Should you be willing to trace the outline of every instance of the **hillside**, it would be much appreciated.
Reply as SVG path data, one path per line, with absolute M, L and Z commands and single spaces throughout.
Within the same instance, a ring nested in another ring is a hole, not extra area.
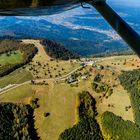
M 29 63 L 17 69 L 0 79 L 0 102 L 8 103 L 29 105 L 34 108 L 34 118 L 35 128 L 38 135 L 42 140 L 50 140 L 67 139 L 68 135 L 75 139 L 76 133 L 78 138 L 84 135 L 86 139 L 91 138 L 97 130 L 99 133 L 95 137 L 102 137 L 106 140 L 112 138 L 122 140 L 123 133 L 125 133 L 124 138 L 129 140 L 130 135 L 131 133 L 135 140 L 139 140 L 139 118 L 137 117 L 139 113 L 138 103 L 139 93 L 139 77 L 140 59 L 135 55 L 102 57 L 92 58 L 85 58 L 66 60 L 55 59 L 49 56 L 46 52 L 43 45 L 41 44 L 39 40 L 23 40 L 23 44 L 33 44 L 38 50 L 38 52 Z M 6 60 L 2 61 L 5 56 L 1 55 L 0 60 L 0 64 L 12 60 L 13 62 L 13 55 Z M 20 56 L 14 56 L 16 63 Z M 135 94 L 132 92 L 137 91 Z M 94 107 L 96 102 L 96 108 Z M 85 129 L 81 128 L 84 126 Z
M 38 51 L 36 47 L 35 48 L 33 44 L 23 44 L 22 41 L 10 40 L 1 40 L 0 43 L 0 77 L 7 75 L 15 70 L 20 67 L 30 62 L 37 52 Z

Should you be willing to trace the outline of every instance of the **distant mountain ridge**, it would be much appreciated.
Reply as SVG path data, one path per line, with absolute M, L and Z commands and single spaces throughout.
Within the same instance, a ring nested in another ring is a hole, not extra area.
M 67 48 L 83 56 L 90 56 L 100 54 L 107 54 L 127 52 L 131 50 L 126 44 L 112 29 L 100 15 L 100 14 L 91 8 L 89 9 L 83 9 L 81 7 L 59 14 L 50 16 L 30 17 L 0 17 L 0 38 L 3 39 L 7 38 L 14 39 L 50 39 L 62 44 Z M 121 7 L 117 5 L 111 5 L 123 19 L 124 18 L 136 31 L 140 33 L 140 22 L 138 17 L 140 16 L 140 9 L 131 7 L 123 6 Z

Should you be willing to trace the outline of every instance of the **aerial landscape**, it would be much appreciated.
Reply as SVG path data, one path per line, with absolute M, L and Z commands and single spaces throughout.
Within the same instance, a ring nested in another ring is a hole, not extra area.
M 94 9 L 82 9 L 81 6 L 75 9 L 54 15 L 34 17 L 15 16 L 10 17 L 2 16 L 0 18 L 0 104 L 0 140 L 140 140 L 140 82 L 140 59 L 116 33 Z M 140 2 L 136 0 L 136 4 L 132 5 L 133 1 L 131 0 L 129 4 L 124 0 L 115 0 L 112 2 L 108 0 L 108 2 L 139 34 L 140 32 L 140 21 L 138 17 L 140 13 Z M 119 5 L 123 2 L 123 8 Z

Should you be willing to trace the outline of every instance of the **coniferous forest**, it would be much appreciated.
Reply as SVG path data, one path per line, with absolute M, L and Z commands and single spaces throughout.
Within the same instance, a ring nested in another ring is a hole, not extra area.
M 74 59 L 79 59 L 79 55 L 75 53 L 70 51 L 64 47 L 64 46 L 60 44 L 55 42 L 56 41 L 48 40 L 43 40 L 42 39 L 41 44 L 43 44 L 47 54 L 51 57 L 55 59 L 65 60 Z
M 34 127 L 33 110 L 30 106 L 30 105 L 17 104 L 9 103 L 1 103 L 0 106 L 0 115 L 1 113 L 0 120 L 0 140 L 19 140 L 38 140 L 39 138 Z

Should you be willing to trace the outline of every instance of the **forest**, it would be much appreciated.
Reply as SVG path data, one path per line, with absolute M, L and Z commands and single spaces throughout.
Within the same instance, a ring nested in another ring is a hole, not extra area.
M 6 53 L 10 54 L 13 51 L 17 51 L 17 50 L 21 52 L 23 55 L 23 59 L 21 63 L 15 64 L 7 64 L 0 66 L 0 77 L 1 77 L 8 74 L 18 68 L 26 64 L 32 60 L 32 59 L 38 51 L 38 49 L 32 44 L 23 44 L 22 41 L 12 40 L 1 40 L 0 43 L 0 54 L 6 54 L 4 53 L 8 54 Z
M 75 53 L 70 51 L 64 47 L 64 46 L 60 44 L 55 42 L 56 41 L 46 40 L 41 40 L 41 44 L 44 45 L 45 50 L 47 54 L 51 57 L 55 59 L 65 60 L 74 59 L 79 59 L 80 57 L 79 55 Z
M 135 69 L 137 70 L 129 71 L 124 71 L 119 77 L 120 81 L 123 86 L 128 92 L 130 96 L 131 102 L 132 107 L 134 111 L 134 116 L 136 124 L 140 126 L 140 99 L 139 101 L 140 97 L 140 69 Z
M 1 113 L 0 120 L 0 140 L 38 140 L 39 138 L 34 127 L 33 110 L 30 106 L 30 105 L 17 104 L 9 103 L 0 103 L 0 115 Z
M 101 118 L 102 128 L 103 135 L 105 139 L 118 140 L 140 140 L 140 128 L 134 123 L 130 121 L 123 120 L 120 116 L 117 116 L 111 112 L 107 112 L 103 113 L 103 114 Z
M 79 122 L 71 128 L 67 129 L 62 133 L 60 134 L 59 139 L 60 140 L 103 140 L 102 134 L 100 130 L 100 128 L 95 118 L 96 114 L 97 116 L 96 106 L 95 108 L 96 103 L 95 99 L 91 96 L 89 92 L 85 91 L 84 91 L 80 93 L 79 94 L 79 98 L 80 104 L 78 108 L 79 112 Z

